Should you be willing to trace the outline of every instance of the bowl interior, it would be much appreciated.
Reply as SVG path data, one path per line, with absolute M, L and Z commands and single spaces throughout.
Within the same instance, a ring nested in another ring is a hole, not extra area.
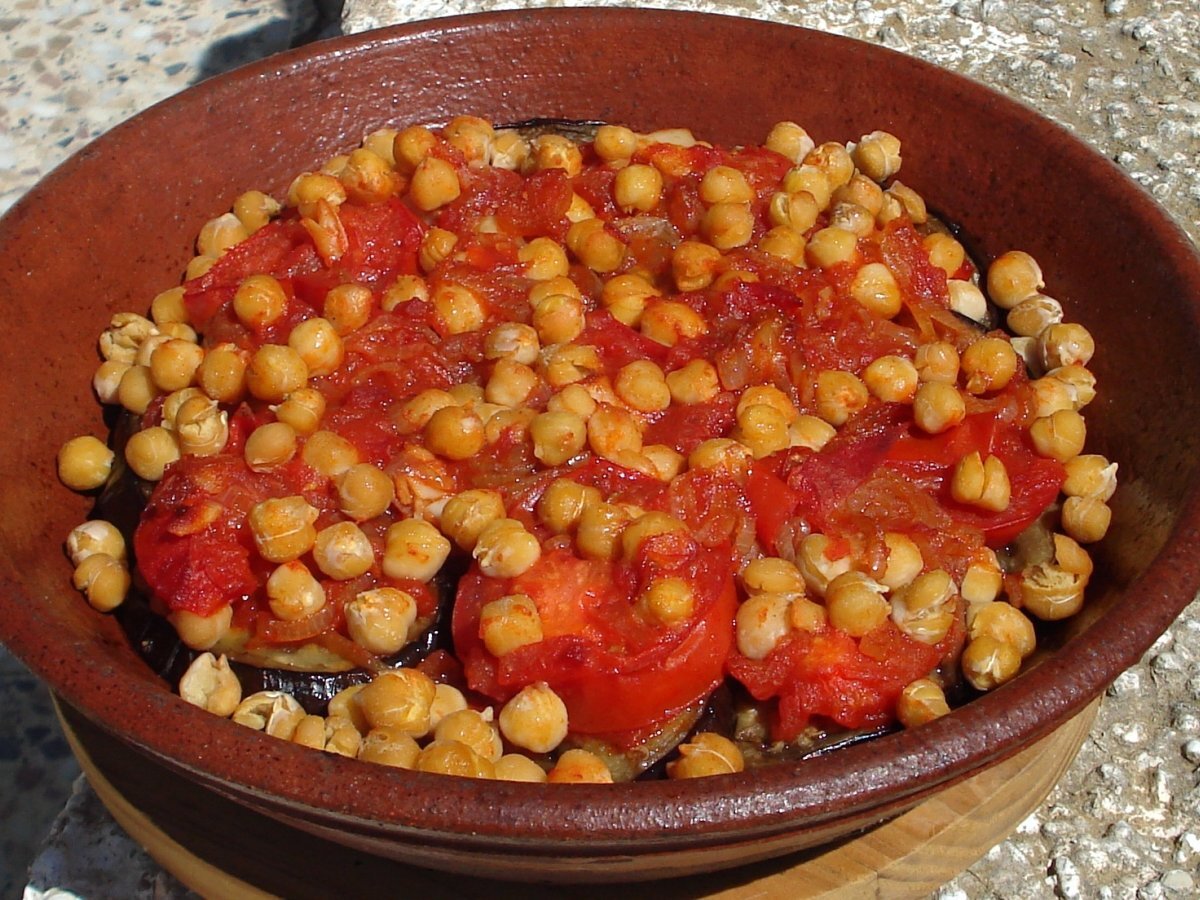
M 137 747 L 229 794 L 317 823 L 457 846 L 513 846 L 531 852 L 601 853 L 711 843 L 816 828 L 876 809 L 885 810 L 1004 756 L 1065 721 L 1142 653 L 1195 594 L 1197 394 L 1180 387 L 1200 383 L 1198 321 L 1200 270 L 1193 247 L 1146 195 L 1112 165 L 1036 114 L 970 81 L 885 50 L 828 35 L 747 20 L 654 11 L 554 10 L 451 19 L 319 44 L 212 80 L 134 118 L 77 155 L 38 186 L 0 222 L 0 288 L 13 328 L 4 344 L 0 396 L 8 427 L 0 452 L 0 636 L 66 700 Z M 295 172 L 314 167 L 378 127 L 442 121 L 461 112 L 505 123 L 543 116 L 623 122 L 641 130 L 684 124 L 714 143 L 760 142 L 778 119 L 799 121 L 819 140 L 849 141 L 880 127 L 904 140 L 902 181 L 920 191 L 982 260 L 1014 247 L 1029 251 L 1042 263 L 1049 292 L 1096 336 L 1099 398 L 1088 410 L 1089 448 L 1121 462 L 1111 535 L 1095 551 L 1099 574 L 1086 612 L 1054 635 L 1058 649 L 1014 682 L 931 726 L 802 764 L 698 785 L 650 784 L 559 793 L 384 771 L 271 741 L 183 705 L 142 663 L 112 620 L 91 612 L 71 588 L 61 541 L 91 505 L 58 484 L 53 459 L 62 440 L 79 433 L 104 434 L 101 413 L 90 394 L 95 339 L 114 310 L 145 310 L 154 294 L 178 281 L 199 226 L 250 187 L 281 193 Z

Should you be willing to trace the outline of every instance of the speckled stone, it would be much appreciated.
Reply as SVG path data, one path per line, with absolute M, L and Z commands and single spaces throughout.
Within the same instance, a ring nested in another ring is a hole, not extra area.
M 666 6 L 764 18 L 836 32 L 906 52 L 980 80 L 1040 110 L 1115 161 L 1157 198 L 1193 240 L 1200 239 L 1200 29 L 1195 0 L 1111 0 L 1054 4 L 1032 0 L 913 0 L 904 4 L 874 0 L 813 0 L 804 4 L 773 0 L 686 0 L 670 3 L 572 1 L 572 5 Z M 940 898 L 1195 897 L 1200 871 L 1200 604 L 1193 604 L 1141 661 L 1112 685 L 1090 738 L 1058 788 L 1014 834 L 936 894 Z M 0 55 L 19 64 L 0 71 L 0 210 L 11 204 L 32 182 L 71 151 L 134 112 L 231 63 L 284 46 L 298 26 L 286 18 L 292 2 L 212 2 L 197 7 L 179 0 L 113 3 L 21 0 L 0 13 Z M 443 15 L 541 5 L 503 0 L 348 0 L 344 22 L 346 32 Z M 84 811 L 95 798 L 83 791 L 64 813 L 58 835 L 82 817 L 116 841 L 120 832 L 104 817 Z M 119 874 L 154 884 L 159 874 L 143 856 L 122 858 Z M 49 870 L 40 869 L 40 888 L 51 887 Z

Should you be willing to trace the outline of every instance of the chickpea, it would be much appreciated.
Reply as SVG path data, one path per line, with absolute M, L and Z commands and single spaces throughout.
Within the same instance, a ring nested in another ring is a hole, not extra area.
M 924 561 L 920 550 L 916 543 L 906 535 L 898 532 L 888 532 L 883 535 L 887 554 L 887 559 L 884 572 L 880 577 L 880 582 L 893 591 L 909 585 L 921 572 L 924 567 Z
M 1009 310 L 1038 292 L 1045 286 L 1041 268 L 1033 257 L 1022 251 L 1015 250 L 1006 252 L 993 261 L 988 268 L 986 281 L 989 294 L 994 303 L 1002 309 Z
M 452 202 L 458 198 L 462 190 L 458 174 L 453 165 L 437 157 L 427 156 L 416 165 L 412 175 L 408 194 L 417 208 L 425 212 L 431 212 Z
M 791 121 L 782 121 L 777 123 L 772 127 L 765 140 L 766 147 L 786 157 L 794 163 L 800 163 L 815 146 L 813 141 L 804 128 Z
M 530 152 L 530 147 L 523 137 L 517 132 L 504 130 L 496 133 L 492 144 L 491 163 L 492 167 L 514 171 L 520 171 L 529 158 Z
M 922 678 L 909 683 L 902 691 L 897 702 L 897 716 L 904 728 L 915 728 L 948 714 L 950 710 L 942 688 L 938 683 L 928 678 Z
M 306 386 L 309 373 L 303 358 L 296 350 L 289 346 L 265 344 L 256 351 L 251 358 L 245 372 L 246 387 L 253 396 L 262 400 L 275 403 L 283 402 L 289 394 Z
M 377 676 L 358 693 L 355 699 L 364 717 L 371 728 L 386 728 L 418 738 L 424 737 L 431 730 L 430 711 L 435 695 L 435 683 L 420 670 L 409 668 L 387 670 Z
M 492 147 L 495 137 L 495 131 L 490 123 L 480 117 L 472 116 L 456 116 L 442 129 L 442 137 L 461 152 L 470 166 L 481 167 L 489 162 Z
M 174 434 L 166 428 L 159 426 L 154 426 L 137 432 L 130 437 L 125 446 L 125 459 L 130 468 L 138 477 L 148 481 L 158 481 L 162 479 L 166 466 L 179 460 L 181 455 L 178 443 Z
M 114 404 L 119 402 L 119 389 L 121 381 L 125 374 L 132 366 L 128 363 L 113 359 L 102 362 L 94 374 L 92 384 L 97 397 L 102 404 Z
M 702 441 L 689 455 L 687 461 L 689 469 L 714 469 L 738 478 L 744 477 L 754 456 L 747 447 L 734 440 L 726 438 L 715 438 Z
M 489 653 L 498 658 L 505 656 L 521 647 L 541 642 L 543 638 L 542 622 L 538 608 L 532 599 L 524 594 L 512 594 L 485 604 L 480 613 L 479 635 Z
M 177 692 L 184 701 L 221 717 L 230 717 L 243 700 L 241 686 L 225 655 L 218 657 L 209 652 L 204 652 L 196 657 L 180 679 Z
M 668 777 L 672 779 L 683 779 L 733 773 L 743 771 L 745 766 L 743 756 L 737 745 L 725 737 L 713 732 L 699 732 L 688 741 L 679 746 L 679 758 L 667 765 Z
M 212 399 L 220 403 L 235 404 L 241 400 L 246 390 L 246 375 L 249 358 L 247 352 L 232 344 L 222 343 L 210 349 L 205 355 L 196 372 L 196 381 L 200 388 Z
M 1062 527 L 1067 534 L 1080 543 L 1091 543 L 1101 540 L 1107 532 L 1111 524 L 1112 516 L 1111 508 L 1102 500 L 1096 497 L 1075 497 L 1066 497 L 1062 510 Z
M 882 263 L 875 262 L 864 265 L 856 273 L 850 285 L 851 296 L 866 309 L 876 315 L 889 319 L 895 316 L 902 307 L 902 299 L 899 287 L 892 272 Z
M 721 389 L 719 378 L 716 368 L 706 360 L 699 358 L 690 361 L 680 368 L 665 375 L 665 381 L 672 401 L 681 405 L 695 405 L 709 402 L 719 394 Z
M 495 779 L 500 780 L 533 783 L 545 783 L 547 779 L 546 772 L 533 760 L 523 755 L 515 753 L 510 753 L 502 756 L 495 764 Z
M 540 370 L 546 380 L 553 388 L 559 388 L 581 381 L 602 369 L 602 362 L 595 347 L 588 345 L 566 344 L 548 347 L 542 357 Z
M 994 338 L 984 337 L 971 344 L 961 356 L 961 371 L 966 377 L 966 390 L 972 394 L 979 395 L 999 390 L 1007 386 L 1015 374 L 1018 366 L 1018 358 L 1009 341 L 1003 338 Z
M 621 533 L 632 518 L 627 511 L 613 504 L 605 502 L 589 502 L 585 506 L 577 521 L 576 544 L 580 553 L 585 557 L 602 560 L 610 560 L 615 558 Z
M 1110 463 L 1104 456 L 1097 454 L 1085 454 L 1074 457 L 1065 463 L 1066 477 L 1063 486 L 1063 493 L 1069 496 L 1093 498 L 1106 503 L 1115 492 L 1117 484 L 1116 476 L 1118 468 L 1117 462 Z
M 472 554 L 477 561 L 482 572 L 490 577 L 509 578 L 522 574 L 537 562 L 541 554 L 541 547 L 536 537 L 528 532 L 519 521 L 511 519 L 499 519 L 488 524 L 480 534 Z
M 1040 293 L 1036 293 L 1018 304 L 1008 311 L 1006 321 L 1009 328 L 1014 334 L 1030 337 L 1036 337 L 1048 327 L 1063 322 L 1063 309 L 1058 300 Z
M 73 574 L 73 583 L 76 589 L 83 592 L 90 606 L 101 612 L 109 612 L 123 603 L 131 584 L 131 579 L 126 563 L 105 553 L 95 553 L 82 560 L 76 567 Z
M 318 568 L 326 575 L 336 580 L 343 581 L 358 577 L 370 570 L 374 562 L 373 547 L 365 534 L 354 522 L 338 522 L 323 529 L 317 533 L 312 553 Z
M 359 463 L 359 454 L 354 445 L 334 432 L 322 430 L 310 434 L 301 449 L 301 457 L 305 463 L 326 477 L 333 479 L 340 476 Z
M 448 684 L 438 682 L 435 686 L 434 698 L 430 708 L 431 727 L 435 727 L 444 717 L 455 711 L 467 708 L 467 701 L 460 690 Z
M 114 452 L 98 439 L 89 435 L 69 439 L 60 449 L 57 458 L 57 468 L 60 481 L 70 489 L 81 492 L 93 490 L 102 486 L 110 475 L 115 458 Z
M 744 587 L 751 594 L 768 592 L 790 594 L 802 594 L 806 591 L 804 581 L 795 565 L 790 561 L 775 557 L 765 557 L 750 561 L 743 569 L 740 576 Z
M 587 505 L 601 502 L 602 496 L 597 488 L 581 485 L 569 479 L 561 478 L 551 483 L 538 501 L 536 510 L 540 520 L 555 534 L 562 534 L 571 530 L 580 519 Z
M 681 340 L 696 338 L 706 334 L 708 330 L 708 324 L 702 316 L 686 304 L 679 301 L 658 300 L 648 305 L 641 318 L 639 325 L 641 333 L 652 340 L 669 347 L 673 347 Z
M 805 252 L 807 261 L 810 265 L 828 268 L 840 264 L 850 264 L 857 256 L 857 236 L 851 232 L 835 226 L 831 226 L 818 230 L 808 241 Z
M 1008 508 L 1011 496 L 1011 488 L 1009 476 L 1002 460 L 995 456 L 982 457 L 978 451 L 973 451 L 956 464 L 951 477 L 951 495 L 956 501 L 998 513 Z
M 977 322 L 984 322 L 987 317 L 987 301 L 982 292 L 976 285 L 969 281 L 950 278 L 947 283 L 950 309 Z
M 238 705 L 231 716 L 233 722 L 282 740 L 291 740 L 299 723 L 305 716 L 305 712 L 297 701 L 289 694 L 278 691 L 259 691 L 245 698 Z
M 515 363 L 527 366 L 537 360 L 541 348 L 536 330 L 528 325 L 514 322 L 505 322 L 492 329 L 485 338 L 484 353 L 486 358 L 495 360 L 508 359 Z
M 829 557 L 828 552 L 831 548 L 831 541 L 825 534 L 813 533 L 806 536 L 801 542 L 795 563 L 809 589 L 819 596 L 824 597 L 830 582 L 839 576 L 850 571 L 854 560 L 849 555 L 836 558 Z
M 849 152 L 843 144 L 836 142 L 827 142 L 817 146 L 807 154 L 804 160 L 805 164 L 814 166 L 824 173 L 829 180 L 831 189 L 835 189 L 848 182 L 852 176 L 855 169 L 855 164 Z
M 614 384 L 614 388 L 618 397 L 631 408 L 644 412 L 654 412 L 664 410 L 670 405 L 671 399 L 670 389 L 661 368 L 655 363 L 649 360 L 637 360 L 624 366 L 618 371 Z
M 801 267 L 805 265 L 805 249 L 807 242 L 801 233 L 788 224 L 774 226 L 763 236 L 758 245 L 758 249 L 762 252 L 790 263 L 795 266 Z
M 578 337 L 583 331 L 586 323 L 584 307 L 580 299 L 571 295 L 552 294 L 544 297 L 534 304 L 531 322 L 543 344 L 567 343 Z
M 961 423 L 965 415 L 965 403 L 961 394 L 954 385 L 935 381 L 922 383 L 917 389 L 913 401 L 913 410 L 914 420 L 921 429 L 930 434 L 939 434 Z
M 248 328 L 254 331 L 260 331 L 277 321 L 285 313 L 288 303 L 288 297 L 279 281 L 271 275 L 250 275 L 241 282 L 235 292 L 233 300 L 233 310 L 239 321 Z
M 830 580 L 825 591 L 825 606 L 832 626 L 854 637 L 861 637 L 885 623 L 892 609 L 884 595 L 885 586 L 872 580 L 861 572 L 847 571 Z
M 492 522 L 505 517 L 504 501 L 498 491 L 477 489 L 461 492 L 448 500 L 441 513 L 440 526 L 442 532 L 464 550 L 473 550 L 483 529 Z
M 939 643 L 948 632 L 953 623 L 956 586 L 946 570 L 937 569 L 917 576 L 912 582 L 896 591 L 892 596 L 890 616 L 902 632 L 919 641 L 930 645 Z
M 637 148 L 637 137 L 633 131 L 623 126 L 613 125 L 605 125 L 598 127 L 593 143 L 593 149 L 600 158 L 606 161 L 617 161 L 629 159 Z
M 626 247 L 618 237 L 608 231 L 604 222 L 597 218 L 592 217 L 572 224 L 567 233 L 566 242 L 569 249 L 582 264 L 593 271 L 602 274 L 610 273 L 619 268 L 625 257 Z
M 1073 410 L 1060 410 L 1047 417 L 1036 419 L 1030 427 L 1030 436 L 1035 448 L 1040 455 L 1065 463 L 1076 456 L 1082 451 L 1086 438 L 1086 424 L 1080 414 Z
M 754 594 L 739 606 L 735 619 L 735 635 L 739 653 L 750 659 L 765 659 L 791 630 L 789 615 L 790 598 L 788 594 L 769 592 Z
M 974 640 L 984 636 L 989 636 L 1016 649 L 1022 659 L 1027 658 L 1036 649 L 1036 635 L 1032 621 L 1022 612 L 1006 602 L 1000 601 L 992 601 L 980 605 L 970 610 L 968 617 L 968 634 L 970 639 Z
M 747 245 L 753 236 L 755 221 L 749 203 L 729 202 L 722 202 L 711 205 L 701 218 L 701 231 L 707 238 L 710 244 L 719 250 L 729 250 Z
M 855 146 L 851 154 L 854 163 L 863 174 L 877 182 L 883 182 L 895 175 L 900 169 L 902 162 L 900 151 L 901 145 L 899 138 L 885 131 L 875 131 L 861 137 Z
M 908 358 L 892 355 L 886 355 L 877 358 L 868 365 L 862 374 L 862 380 L 872 395 L 885 402 L 894 403 L 909 403 L 913 400 L 919 381 L 919 375 L 913 363 Z
M 425 443 L 429 450 L 446 459 L 457 460 L 469 459 L 478 453 L 482 447 L 485 439 L 483 422 L 475 413 L 457 406 L 447 406 L 436 411 L 430 418 L 424 429 Z
M 398 171 L 411 175 L 422 161 L 430 154 L 437 144 L 437 137 L 425 126 L 411 126 L 398 132 L 393 139 L 393 160 Z
M 657 207 L 661 199 L 663 184 L 662 174 L 653 166 L 642 164 L 631 164 L 617 172 L 613 186 L 613 196 L 618 206 L 626 213 L 641 212 L 649 212 Z
M 824 370 L 819 373 L 816 388 L 817 411 L 821 418 L 832 425 L 837 426 L 843 425 L 852 416 L 866 406 L 870 396 L 867 386 L 853 373 L 841 371 Z
M 951 384 L 956 383 L 960 367 L 960 357 L 955 347 L 951 343 L 938 341 L 920 345 L 914 355 L 914 364 L 917 369 L 921 382 L 937 382 Z
M 428 522 L 418 519 L 405 519 L 390 526 L 386 534 L 386 541 L 382 564 L 383 571 L 388 577 L 401 579 L 410 578 L 426 582 L 430 581 L 442 567 L 451 550 L 451 543 Z
M 471 709 L 463 709 L 448 714 L 435 726 L 433 733 L 435 741 L 456 741 L 469 747 L 479 756 L 493 763 L 499 760 L 503 751 L 503 747 L 500 734 L 492 721 L 492 712 L 489 708 L 482 713 Z
M 925 224 L 928 220 L 927 208 L 924 199 L 915 191 L 897 180 L 893 180 L 891 184 L 885 191 L 885 195 L 893 198 L 900 204 L 903 214 L 907 215 L 913 224 L 918 225 Z
M 542 134 L 533 140 L 533 162 L 537 170 L 556 168 L 561 169 L 572 179 L 582 171 L 582 154 L 575 142 L 564 136 L 553 134 Z
M 748 447 L 756 459 L 763 458 L 790 446 L 790 438 L 788 416 L 777 407 L 763 403 L 756 403 L 741 410 L 737 417 L 738 425 L 731 436 Z
M 677 245 L 673 252 L 671 261 L 672 273 L 677 289 L 682 292 L 701 290 L 711 285 L 716 275 L 716 269 L 722 258 L 720 250 L 713 246 L 699 241 L 687 240 Z
M 612 775 L 607 766 L 597 755 L 582 749 L 570 749 L 563 753 L 548 774 L 548 782 L 564 784 L 581 783 L 613 783 Z
M 836 434 L 836 430 L 832 425 L 820 418 L 810 415 L 800 415 L 788 428 L 790 447 L 802 447 L 817 451 L 823 448 Z
M 565 463 L 583 450 L 587 443 L 588 428 L 586 422 L 575 413 L 564 412 L 547 412 L 537 415 L 530 423 L 529 430 L 534 446 L 534 454 L 545 466 L 556 466 Z
M 932 265 L 943 270 L 949 278 L 953 278 L 960 270 L 966 260 L 965 250 L 959 242 L 949 234 L 944 232 L 934 232 L 927 235 L 922 242 Z
M 995 553 L 988 548 L 969 563 L 961 581 L 960 594 L 971 608 L 995 600 L 1003 586 L 1003 576 Z
M 961 667 L 964 675 L 974 688 L 983 691 L 990 690 L 1012 679 L 1020 669 L 1021 656 L 1015 648 L 988 635 L 984 635 L 968 641 L 961 658 Z
M 371 728 L 363 739 L 358 752 L 358 758 L 364 761 L 405 769 L 414 769 L 421 751 L 419 746 L 412 736 L 402 729 L 391 727 Z
M 124 537 L 116 526 L 106 520 L 97 519 L 87 521 L 77 526 L 69 533 L 65 542 L 67 553 L 73 564 L 77 566 L 90 556 L 97 554 L 105 554 L 119 561 L 125 560 L 127 555 Z

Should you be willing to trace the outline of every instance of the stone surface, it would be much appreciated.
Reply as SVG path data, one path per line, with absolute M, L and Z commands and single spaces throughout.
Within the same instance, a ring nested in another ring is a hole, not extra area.
M 1114 160 L 1158 199 L 1194 241 L 1200 238 L 1200 21 L 1194 0 L 1113 0 L 1056 4 L 1019 0 L 913 0 L 907 3 L 817 0 L 802 4 L 758 0 L 687 0 L 660 5 L 766 18 L 832 31 L 900 50 L 969 75 L 1037 108 Z M 1112 685 L 1093 731 L 1062 783 L 1017 832 L 936 894 L 940 898 L 1195 897 L 1200 868 L 1200 607 L 1193 604 L 1143 660 Z M 310 25 L 315 12 L 305 2 L 217 0 L 199 7 L 177 0 L 100 4 L 76 0 L 18 0 L 0 15 L 0 99 L 0 210 L 6 207 L 59 160 L 133 112 L 229 65 L 281 48 Z M 166 881 L 103 814 L 90 791 L 81 791 L 64 812 L 52 842 L 35 867 L 37 889 L 65 887 L 87 896 L 176 896 Z M 36 790 L 18 793 L 29 778 L 39 783 L 53 770 L 55 734 L 38 730 L 48 717 L 43 698 L 18 703 L 14 769 L 0 770 L 0 814 L 20 803 L 22 824 Z M 349 0 L 344 21 L 346 31 L 443 15 L 535 5 L 504 0 Z M 18 869 L 6 832 L 0 839 L 7 873 Z M 103 838 L 95 843 L 70 837 L 84 833 Z M 85 850 L 104 847 L 99 864 Z

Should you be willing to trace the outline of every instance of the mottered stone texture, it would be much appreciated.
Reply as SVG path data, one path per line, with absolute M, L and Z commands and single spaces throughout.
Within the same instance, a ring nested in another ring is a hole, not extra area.
M 651 3 L 575 0 L 569 5 L 656 6 L 756 17 L 824 30 L 883 45 L 968 75 L 1034 107 L 1113 160 L 1149 191 L 1193 240 L 1200 240 L 1200 6 L 1199 0 L 911 0 L 901 3 L 872 0 L 685 0 Z M 1062 782 L 1012 836 L 935 894 L 938 900 L 998 900 L 1012 898 L 1185 898 L 1200 896 L 1200 604 L 1194 603 L 1140 661 L 1111 686 L 1090 736 Z M 318 34 L 335 3 L 312 0 L 212 0 L 201 5 L 178 0 L 15 0 L 0 10 L 0 212 L 63 158 L 131 114 L 203 78 Z M 26 882 L 27 865 L 55 814 L 62 811 L 35 865 L 27 897 L 56 896 L 56 888 L 85 897 L 174 897 L 184 895 L 114 824 L 84 784 L 71 791 L 75 768 L 54 725 L 45 692 L 18 664 L 0 650 L 0 704 L 9 720 L 0 744 L 0 895 L 11 896 Z M 395 23 L 470 12 L 564 4 L 482 0 L 347 0 L 341 24 L 347 33 Z

